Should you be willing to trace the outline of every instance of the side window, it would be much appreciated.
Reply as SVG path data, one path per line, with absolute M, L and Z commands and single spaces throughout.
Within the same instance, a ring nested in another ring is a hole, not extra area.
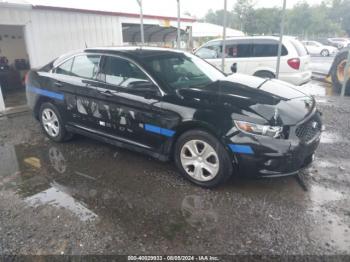
M 212 42 L 207 45 L 199 49 L 196 53 L 196 55 L 204 59 L 212 59 L 221 58 L 222 54 L 222 46 L 220 42 Z
M 203 59 L 213 59 L 218 57 L 218 55 L 216 51 L 211 49 L 207 47 L 203 47 L 199 49 L 195 54 L 199 57 Z
M 71 75 L 71 70 L 73 62 L 73 58 L 72 58 L 67 61 L 63 63 L 54 70 L 54 71 L 56 74 Z
M 247 57 L 251 57 L 252 55 L 252 45 L 250 44 L 238 44 L 237 47 L 237 57 L 243 58 Z
M 226 46 L 226 57 L 227 57 L 231 58 L 236 57 L 238 56 L 238 52 L 237 45 L 235 44 L 230 44 Z
M 146 74 L 142 70 L 132 63 L 127 60 L 121 58 L 113 57 L 105 57 L 103 65 L 99 74 L 99 79 L 109 84 L 118 86 L 123 87 L 129 87 L 136 83 L 141 83 L 150 82 L 150 81 Z
M 75 57 L 74 60 L 71 72 L 71 75 L 84 78 L 91 79 L 95 78 L 97 73 L 98 73 L 98 69 L 100 58 L 100 56 L 96 55 L 81 55 Z
M 256 57 L 276 57 L 278 54 L 278 44 L 254 44 L 253 47 L 253 56 Z M 288 54 L 287 50 L 284 45 L 282 48 L 281 55 L 284 56 Z

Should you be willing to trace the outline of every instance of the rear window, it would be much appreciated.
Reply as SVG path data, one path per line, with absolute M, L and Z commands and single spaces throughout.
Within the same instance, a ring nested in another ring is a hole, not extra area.
M 254 44 L 253 47 L 253 56 L 256 57 L 276 57 L 278 54 L 278 44 Z M 288 52 L 284 45 L 282 46 L 281 55 L 284 56 L 288 54 Z
M 299 56 L 304 56 L 308 55 L 308 53 L 304 45 L 299 41 L 295 39 L 291 39 L 289 40 L 295 48 Z
M 71 70 L 71 74 L 74 76 L 90 79 L 93 79 L 96 75 L 97 74 L 100 57 L 101 56 L 95 55 L 82 55 L 74 57 L 74 61 Z

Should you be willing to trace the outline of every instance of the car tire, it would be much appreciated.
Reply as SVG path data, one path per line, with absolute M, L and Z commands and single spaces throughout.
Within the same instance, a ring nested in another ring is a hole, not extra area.
M 63 142 L 68 140 L 72 138 L 73 135 L 66 130 L 64 122 L 59 111 L 55 105 L 49 102 L 45 102 L 47 103 L 43 103 L 40 107 L 39 114 L 39 118 L 41 126 L 46 136 L 52 140 L 56 142 Z
M 336 94 L 340 94 L 342 87 L 342 86 L 344 79 L 344 71 L 347 59 L 348 52 L 340 52 L 335 58 L 331 69 L 330 76 L 331 74 L 333 92 Z M 345 95 L 349 96 L 350 94 L 350 82 L 349 80 L 346 86 Z
M 233 166 L 230 155 L 223 145 L 221 144 L 219 140 L 209 133 L 202 130 L 193 130 L 186 132 L 179 137 L 175 145 L 174 157 L 176 166 L 183 176 L 193 183 L 202 187 L 209 188 L 214 188 L 227 181 L 233 175 Z
M 329 56 L 329 51 L 327 49 L 323 49 L 320 53 L 321 56 L 325 57 Z
M 271 79 L 275 78 L 275 76 L 272 72 L 268 71 L 258 71 L 254 73 L 254 77 L 255 76 L 267 79 Z

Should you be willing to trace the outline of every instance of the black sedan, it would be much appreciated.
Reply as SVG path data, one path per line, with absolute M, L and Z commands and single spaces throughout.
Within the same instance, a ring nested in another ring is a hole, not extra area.
M 316 149 L 319 143 L 322 124 L 314 99 L 297 90 L 291 85 L 284 82 L 236 74 L 227 76 L 203 60 L 188 53 L 166 49 L 131 47 L 125 48 L 103 48 L 87 49 L 62 56 L 40 69 L 30 71 L 26 78 L 27 99 L 35 117 L 39 120 L 46 135 L 57 143 L 70 139 L 74 133 L 82 134 L 102 141 L 148 154 L 161 160 L 173 159 L 177 167 L 183 175 L 195 184 L 206 187 L 214 187 L 224 182 L 233 175 L 256 176 L 279 176 L 296 174 L 311 163 Z

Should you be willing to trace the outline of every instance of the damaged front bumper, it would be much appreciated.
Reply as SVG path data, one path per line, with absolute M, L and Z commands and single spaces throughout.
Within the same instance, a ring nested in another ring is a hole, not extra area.
M 233 154 L 234 163 L 237 167 L 239 175 L 246 176 L 275 177 L 293 175 L 308 167 L 312 162 L 314 158 L 314 154 L 320 142 L 322 127 L 313 135 L 314 136 L 306 141 L 297 136 L 297 126 L 290 128 L 290 135 L 288 139 L 277 139 L 261 136 L 257 136 L 241 133 L 240 133 L 228 139 L 229 146 Z

